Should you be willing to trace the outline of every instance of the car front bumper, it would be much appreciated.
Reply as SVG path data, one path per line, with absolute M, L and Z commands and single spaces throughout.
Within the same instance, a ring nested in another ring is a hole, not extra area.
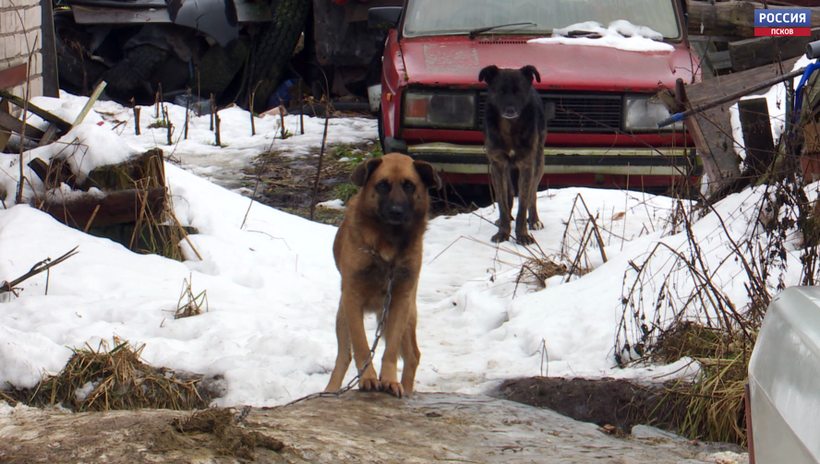
M 687 178 L 692 183 L 696 183 L 703 171 L 702 167 L 694 149 L 670 147 L 657 148 L 645 147 L 545 147 L 545 168 L 542 184 L 554 185 L 605 186 L 625 188 L 634 187 L 671 185 Z M 438 142 L 402 146 L 400 141 L 391 140 L 387 144 L 390 149 L 403 152 L 416 159 L 431 163 L 440 174 L 454 182 L 479 183 L 485 182 L 489 173 L 489 164 L 482 145 L 464 145 Z

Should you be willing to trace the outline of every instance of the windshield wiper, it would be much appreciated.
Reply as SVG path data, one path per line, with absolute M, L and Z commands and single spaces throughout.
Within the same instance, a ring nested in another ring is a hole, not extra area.
M 471 30 L 468 35 L 471 40 L 474 40 L 476 36 L 483 33 L 497 28 L 513 26 L 534 26 L 537 24 L 530 22 L 522 22 L 520 23 L 514 23 L 497 25 L 479 28 Z

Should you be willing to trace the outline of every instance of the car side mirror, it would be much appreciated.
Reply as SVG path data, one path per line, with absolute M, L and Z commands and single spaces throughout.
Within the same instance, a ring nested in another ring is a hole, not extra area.
M 396 27 L 400 18 L 403 8 L 401 7 L 389 6 L 391 7 L 373 7 L 368 10 L 368 29 L 388 29 Z

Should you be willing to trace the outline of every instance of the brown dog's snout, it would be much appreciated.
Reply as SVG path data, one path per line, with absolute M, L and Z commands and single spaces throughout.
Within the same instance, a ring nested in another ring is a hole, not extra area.
M 391 204 L 388 209 L 388 215 L 390 219 L 394 220 L 399 221 L 403 218 L 407 211 L 406 205 L 396 204 Z
M 412 195 L 409 195 L 402 187 L 402 182 L 394 182 L 389 189 L 381 194 L 379 200 L 379 211 L 382 218 L 385 222 L 391 225 L 399 225 L 411 222 L 413 221 L 413 206 Z
M 397 225 L 412 221 L 412 208 L 406 199 L 396 199 L 388 197 L 384 199 L 380 209 L 384 221 L 392 225 Z

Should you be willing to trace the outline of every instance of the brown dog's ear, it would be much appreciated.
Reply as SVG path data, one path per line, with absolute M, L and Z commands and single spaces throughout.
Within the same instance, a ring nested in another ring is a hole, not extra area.
M 492 81 L 499 73 L 499 68 L 493 64 L 482 69 L 479 74 L 478 78 L 479 82 L 485 82 L 489 85 Z
M 526 77 L 531 83 L 534 77 L 537 82 L 541 82 L 540 74 L 534 66 L 530 65 L 526 65 L 518 70 Z
M 373 172 L 382 164 L 382 158 L 373 158 L 359 164 L 350 176 L 351 179 L 357 187 L 363 187 Z
M 443 185 L 441 180 L 433 166 L 426 162 L 422 161 L 414 161 L 414 165 L 416 170 L 427 188 L 434 188 L 437 190 L 441 189 Z

